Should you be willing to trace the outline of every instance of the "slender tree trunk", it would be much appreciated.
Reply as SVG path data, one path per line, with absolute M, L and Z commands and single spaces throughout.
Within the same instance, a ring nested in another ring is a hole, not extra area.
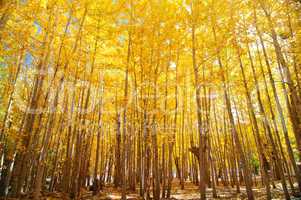
M 221 59 L 218 52 L 218 60 L 219 66 L 222 72 L 221 74 L 221 78 L 223 83 L 224 96 L 226 103 L 227 110 L 229 118 L 231 125 L 232 132 L 237 148 L 238 153 L 240 157 L 242 163 L 242 167 L 244 172 L 244 180 L 246 185 L 247 195 L 249 200 L 254 200 L 254 195 L 252 189 L 252 184 L 251 175 L 247 165 L 247 161 L 243 152 L 242 146 L 236 128 L 233 115 L 232 112 L 231 104 L 227 90 L 225 83 L 225 76 L 223 72 L 223 67 Z M 216 42 L 216 35 L 214 27 L 213 28 L 213 32 Z
M 243 82 L 245 90 L 245 94 L 247 99 L 247 103 L 248 109 L 250 113 L 251 119 L 254 129 L 255 137 L 255 141 L 258 149 L 260 162 L 261 162 L 262 170 L 262 177 L 264 181 L 265 186 L 267 195 L 267 199 L 271 199 L 270 182 L 268 174 L 268 170 L 265 162 L 266 160 L 264 153 L 263 147 L 261 141 L 260 133 L 255 114 L 251 98 L 247 84 L 245 72 L 242 61 L 240 56 L 241 53 L 239 52 L 237 44 L 233 44 L 235 45 L 237 49 L 237 53 L 239 61 L 239 65 L 240 67 L 243 79 Z

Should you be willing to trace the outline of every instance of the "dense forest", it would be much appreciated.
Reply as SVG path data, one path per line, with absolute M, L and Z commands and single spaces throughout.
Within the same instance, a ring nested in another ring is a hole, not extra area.
M 0 199 L 144 199 L 236 199 L 298 199 L 301 194 L 301 0 L 0 0 Z

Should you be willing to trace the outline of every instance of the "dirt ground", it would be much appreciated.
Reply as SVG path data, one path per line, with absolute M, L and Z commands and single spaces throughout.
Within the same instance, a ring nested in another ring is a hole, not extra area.
M 181 189 L 178 181 L 174 181 L 171 193 L 172 194 L 170 200 L 196 200 L 200 199 L 199 191 L 197 186 L 192 183 L 188 182 L 185 183 L 185 187 L 183 190 Z M 247 199 L 245 187 L 240 187 L 240 193 L 237 193 L 235 187 L 230 187 L 216 186 L 218 198 L 213 198 L 212 188 L 206 188 L 206 196 L 208 200 L 217 199 L 223 199 L 234 200 Z M 121 190 L 113 187 L 107 186 L 97 195 L 93 196 L 91 191 L 82 190 L 79 200 L 117 200 L 121 199 Z M 70 200 L 69 195 L 65 193 L 53 192 L 54 193 L 43 192 L 40 200 Z M 283 191 L 279 182 L 275 188 L 271 188 L 273 200 L 279 200 L 284 199 Z M 254 187 L 253 190 L 256 200 L 266 200 L 266 195 L 264 187 L 256 188 Z M 127 192 L 127 200 L 139 200 L 143 199 L 139 195 L 139 191 L 138 188 L 136 192 Z M 32 195 L 28 194 L 23 196 L 20 200 L 27 200 L 32 199 Z M 295 197 L 292 195 L 291 200 L 301 200 L 300 196 L 299 198 Z M 17 200 L 10 198 L 6 198 L 6 200 Z

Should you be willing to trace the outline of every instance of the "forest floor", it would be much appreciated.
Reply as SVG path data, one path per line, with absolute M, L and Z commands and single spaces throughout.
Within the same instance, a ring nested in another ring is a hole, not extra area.
M 197 186 L 190 182 L 185 182 L 185 188 L 182 190 L 178 181 L 177 180 L 173 182 L 170 200 L 196 200 L 200 199 L 200 194 Z M 206 188 L 206 196 L 208 200 L 217 199 L 237 200 L 242 199 L 247 199 L 245 187 L 241 186 L 240 188 L 241 192 L 237 193 L 235 187 L 216 186 L 218 198 L 213 198 L 212 188 Z M 121 200 L 121 190 L 113 187 L 107 186 L 96 196 L 92 196 L 92 192 L 85 190 L 81 190 L 80 200 Z M 55 192 L 51 193 L 45 192 L 40 200 L 70 200 L 67 194 Z M 276 188 L 271 188 L 273 200 L 279 200 L 284 199 L 283 191 L 280 183 L 275 183 Z M 266 199 L 265 188 L 261 187 L 254 187 L 253 190 L 256 200 L 262 200 Z M 141 200 L 137 189 L 137 192 L 127 192 L 127 200 Z M 26 195 L 20 200 L 27 200 L 32 199 L 31 195 Z M 301 198 L 296 198 L 292 196 L 292 200 L 301 200 Z M 5 200 L 15 200 L 17 199 L 8 198 Z
M 213 198 L 212 188 L 206 188 L 206 195 L 207 199 L 225 199 L 234 200 L 243 199 L 247 199 L 245 187 L 241 186 L 240 188 L 241 192 L 237 193 L 235 187 L 216 186 L 218 198 Z M 173 186 L 171 198 L 173 200 L 196 200 L 200 199 L 199 187 L 189 182 L 185 184 L 185 188 L 182 190 L 178 184 L 174 184 Z M 272 198 L 275 200 L 285 199 L 283 193 L 283 191 L 280 184 L 276 184 L 276 188 L 271 188 L 272 192 Z M 113 200 L 117 200 L 121 199 L 121 192 L 111 188 L 108 188 L 104 190 L 108 197 Z M 253 188 L 253 190 L 256 200 L 262 200 L 266 199 L 266 195 L 265 188 Z M 128 193 L 127 197 L 131 200 L 141 199 L 137 193 Z M 292 200 L 301 200 L 301 198 L 296 198 L 292 197 Z M 94 199 L 97 200 L 97 198 Z

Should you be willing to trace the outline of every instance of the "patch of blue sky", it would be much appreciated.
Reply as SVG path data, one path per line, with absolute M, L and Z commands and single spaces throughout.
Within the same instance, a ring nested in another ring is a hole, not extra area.
M 5 61 L 5 57 L 0 56 L 0 67 L 3 68 L 7 66 L 7 63 Z
M 116 20 L 116 22 L 115 22 L 117 26 L 127 25 L 129 23 L 129 19 L 128 21 L 126 13 L 122 12 L 123 13 L 120 13 Z
M 36 35 L 37 35 L 41 34 L 42 30 L 42 28 L 38 22 L 36 21 L 34 21 L 34 25 L 36 29 Z
M 20 0 L 20 4 L 22 5 L 26 5 L 27 4 L 27 0 Z
M 7 78 L 8 74 L 7 70 L 8 62 L 7 64 L 8 57 L 3 56 L 1 57 L 0 58 L 0 80 L 3 80 Z
M 70 19 L 70 15 L 73 13 L 70 11 L 67 12 L 63 14 L 67 17 L 67 20 L 71 20 L 70 21 L 70 25 L 67 27 L 67 31 L 66 29 L 66 26 L 63 26 L 63 32 L 65 32 L 66 30 L 66 34 L 69 35 L 71 34 L 71 29 L 70 31 L 71 25 L 72 24 L 76 24 L 78 23 L 78 19 L 76 17 L 72 17 L 71 15 L 71 19 Z
M 31 68 L 29 67 L 31 67 L 33 63 L 33 59 L 34 59 L 31 53 L 27 52 L 26 52 L 24 60 L 24 63 L 25 67 Z
M 71 17 L 72 22 L 71 20 L 72 24 L 79 24 L 80 22 L 78 18 L 76 17 Z
M 118 41 L 121 45 L 124 44 L 126 39 L 124 35 L 119 35 L 118 37 Z
M 121 18 L 117 20 L 117 24 L 118 26 L 123 25 L 127 25 L 129 22 L 129 20 L 125 18 Z

